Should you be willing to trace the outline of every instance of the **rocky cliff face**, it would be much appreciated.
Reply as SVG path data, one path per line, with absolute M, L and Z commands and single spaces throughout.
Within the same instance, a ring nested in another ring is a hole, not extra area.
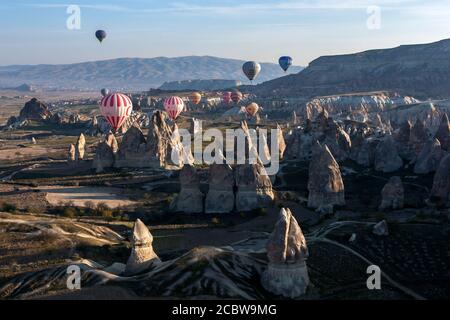
M 362 119 L 367 118 L 369 113 L 377 113 L 389 110 L 397 106 L 418 103 L 418 100 L 409 96 L 402 96 L 394 92 L 383 92 L 377 92 L 361 93 L 337 95 L 320 97 L 315 98 L 306 103 L 305 115 L 312 119 L 325 110 L 329 115 L 334 116 L 351 114 L 356 118 L 360 115 Z
M 255 93 L 262 96 L 298 96 L 309 97 L 352 92 L 363 92 L 383 90 L 397 91 L 401 94 L 410 95 L 420 98 L 434 98 L 447 97 L 450 90 L 450 58 L 448 54 L 450 47 L 450 40 L 446 39 L 435 43 L 415 45 L 405 45 L 390 49 L 372 50 L 354 54 L 321 57 L 315 60 L 305 69 L 297 74 L 287 76 L 263 83 L 254 88 Z

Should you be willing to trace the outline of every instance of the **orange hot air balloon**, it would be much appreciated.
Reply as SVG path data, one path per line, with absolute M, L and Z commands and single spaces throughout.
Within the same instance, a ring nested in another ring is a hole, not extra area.
M 251 103 L 246 106 L 246 110 L 248 114 L 252 117 L 255 116 L 259 109 L 259 108 L 258 104 L 257 104 L 253 102 Z
M 194 92 L 189 95 L 189 100 L 195 105 L 196 105 L 201 101 L 202 97 L 200 93 L 198 92 Z

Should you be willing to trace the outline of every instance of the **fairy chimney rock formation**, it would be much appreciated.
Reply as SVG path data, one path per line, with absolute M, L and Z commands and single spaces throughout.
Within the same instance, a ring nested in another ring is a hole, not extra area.
M 441 119 L 439 127 L 436 133 L 435 134 L 435 138 L 438 139 L 441 144 L 442 149 L 443 149 L 450 152 L 450 124 L 447 113 L 444 113 Z
M 386 173 L 393 172 L 400 169 L 403 165 L 403 162 L 399 155 L 395 144 L 393 139 L 391 135 L 387 135 L 377 146 L 375 151 L 374 162 L 375 170 L 384 172 Z
M 132 250 L 129 259 L 128 259 L 124 273 L 125 276 L 132 276 L 140 273 L 151 267 L 156 264 L 160 263 L 160 259 L 154 251 L 152 246 L 153 238 L 149 230 L 146 226 L 141 220 L 137 219 L 134 225 L 132 239 L 131 237 Z
M 383 188 L 381 192 L 382 200 L 380 207 L 381 210 L 392 209 L 394 210 L 403 208 L 404 200 L 404 190 L 401 178 L 397 176 L 392 176 Z
M 423 123 L 420 119 L 417 119 L 414 125 L 411 129 L 409 142 L 411 150 L 412 153 L 416 156 L 418 155 L 427 141 L 428 141 L 429 137 L 425 127 Z
M 442 150 L 440 140 L 433 138 L 426 143 L 417 157 L 414 168 L 414 173 L 419 174 L 426 174 L 431 172 L 435 172 L 438 167 L 441 160 L 446 154 L 444 150 Z
M 271 181 L 263 165 L 259 162 L 254 164 L 245 164 L 237 165 L 235 171 L 235 181 L 237 188 L 236 199 L 236 209 L 239 211 L 250 211 L 256 209 L 265 207 L 274 201 L 274 196 Z
M 85 137 L 83 133 L 82 132 L 79 136 L 75 145 L 75 159 L 76 161 L 81 160 L 83 160 L 85 153 L 85 148 L 86 142 Z
M 76 157 L 75 159 L 75 153 L 76 153 L 75 149 L 75 145 L 74 144 L 70 144 L 68 152 L 68 162 L 72 162 L 75 161 Z
M 107 140 L 106 140 L 98 144 L 94 158 L 92 167 L 94 168 L 97 173 L 103 172 L 106 168 L 111 168 L 114 166 L 115 156 L 114 152 L 111 146 L 109 145 Z
M 332 213 L 334 205 L 344 205 L 345 203 L 344 185 L 341 175 L 340 168 L 330 151 L 326 145 L 322 146 L 317 140 L 313 150 L 312 157 L 309 166 L 309 171 L 308 188 L 309 192 L 308 201 L 308 207 L 316 209 L 318 212 L 327 213 Z
M 113 133 L 111 132 L 109 132 L 106 137 L 105 141 L 111 148 L 114 153 L 116 153 L 118 150 L 118 143 Z
M 146 144 L 146 140 L 144 135 L 141 130 L 137 125 L 132 125 L 124 135 L 121 142 L 116 155 L 116 160 L 115 167 L 141 167 L 146 166 L 146 162 L 143 156 Z
M 203 213 L 203 200 L 204 196 L 200 189 L 200 183 L 198 175 L 196 170 L 193 166 L 186 164 L 181 170 L 179 175 L 180 187 L 180 191 L 171 204 L 171 210 L 176 212 L 193 213 Z
M 234 188 L 234 175 L 233 170 L 227 163 L 219 164 L 213 163 L 209 169 L 209 188 L 205 202 L 205 213 L 228 213 L 233 211 L 235 199 L 233 188 Z
M 279 154 L 279 158 L 281 161 L 284 157 L 284 154 L 286 150 L 286 143 L 284 139 L 283 132 L 278 123 L 277 125 L 277 139 L 276 139 L 278 146 Z
M 431 192 L 431 196 L 430 200 L 438 205 L 450 207 L 450 153 L 441 160 L 437 170 L 434 176 L 433 184 Z
M 276 224 L 274 229 L 268 240 L 266 247 L 268 260 L 269 260 L 268 269 L 262 274 L 261 283 L 266 290 L 280 296 L 291 298 L 297 298 L 305 294 L 306 289 L 309 284 L 309 278 L 306 263 L 309 254 L 304 235 L 298 223 L 289 208 L 282 208 L 280 212 L 280 218 Z

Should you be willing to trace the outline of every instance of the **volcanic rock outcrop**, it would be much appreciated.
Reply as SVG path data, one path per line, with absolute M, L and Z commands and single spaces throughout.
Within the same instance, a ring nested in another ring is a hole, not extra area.
M 269 205 L 274 199 L 274 195 L 271 181 L 263 165 L 259 162 L 252 164 L 245 164 L 237 165 L 235 171 L 235 179 L 237 188 L 236 201 L 236 209 L 239 211 L 249 211 Z
M 176 212 L 193 213 L 199 213 L 203 212 L 203 200 L 204 196 L 200 189 L 200 183 L 198 175 L 196 170 L 193 166 L 186 164 L 181 170 L 179 175 L 180 185 L 180 191 L 178 195 L 174 198 L 171 204 L 171 210 Z
M 439 140 L 435 138 L 428 141 L 424 146 L 422 150 L 417 157 L 414 168 L 414 173 L 419 174 L 426 174 L 431 172 L 435 172 L 438 167 L 441 160 L 445 155 L 445 151 L 441 149 L 441 144 Z
M 32 98 L 31 100 L 27 102 L 21 110 L 20 113 L 19 118 L 22 120 L 28 119 L 29 120 L 43 121 L 51 118 L 52 114 L 49 110 L 47 106 L 43 103 L 35 98 Z
M 332 213 L 334 205 L 344 205 L 345 201 L 344 186 L 339 166 L 329 149 L 326 145 L 322 146 L 319 142 L 316 141 L 309 166 L 309 171 L 308 188 L 309 192 L 308 201 L 308 207 L 316 209 L 320 212 L 327 213 Z
M 382 200 L 380 207 L 381 210 L 392 209 L 394 210 L 403 208 L 404 202 L 404 190 L 401 178 L 397 176 L 393 176 L 383 188 L 381 192 Z
M 268 269 L 262 274 L 261 283 L 265 289 L 277 295 L 289 298 L 297 298 L 305 294 L 306 289 L 309 284 L 309 278 L 306 263 L 309 254 L 305 239 L 301 229 L 289 208 L 281 208 L 280 217 L 266 245 L 268 260 L 269 260 Z
M 430 200 L 435 203 L 439 205 L 446 206 L 450 206 L 450 153 L 442 159 L 436 172 L 434 176 L 433 185 L 431 192 L 431 196 Z
M 152 246 L 153 238 L 149 230 L 146 226 L 141 220 L 137 219 L 134 225 L 132 239 L 131 237 L 132 250 L 129 259 L 128 259 L 124 273 L 125 276 L 132 276 L 150 268 L 154 265 L 160 263 L 160 259 L 154 251 Z
M 393 139 L 391 135 L 387 135 L 381 142 L 379 142 L 375 151 L 374 162 L 375 170 L 379 171 L 386 172 L 386 173 L 395 171 L 399 169 L 403 166 L 403 162 L 399 155 L 395 144 Z
M 209 188 L 205 202 L 205 213 L 225 213 L 232 212 L 234 207 L 235 199 L 233 188 L 234 188 L 234 176 L 233 169 L 227 164 L 215 164 L 210 165 L 209 172 Z

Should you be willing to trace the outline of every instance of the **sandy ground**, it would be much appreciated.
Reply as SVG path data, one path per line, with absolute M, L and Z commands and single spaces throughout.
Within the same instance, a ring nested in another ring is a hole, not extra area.
M 17 159 L 18 160 L 21 158 L 27 158 L 41 156 L 46 156 L 51 153 L 55 152 L 55 148 L 49 148 L 38 146 L 32 146 L 25 148 L 21 148 L 17 147 L 17 148 L 6 149 L 0 150 L 0 161 L 3 160 Z
M 120 189 L 104 187 L 67 187 L 45 186 L 39 188 L 41 191 L 46 192 L 46 200 L 52 205 L 57 205 L 61 203 L 72 203 L 76 206 L 84 207 L 86 203 L 90 201 L 96 205 L 100 203 L 105 203 L 111 208 L 115 208 L 121 206 L 131 206 L 136 203 L 121 195 Z

